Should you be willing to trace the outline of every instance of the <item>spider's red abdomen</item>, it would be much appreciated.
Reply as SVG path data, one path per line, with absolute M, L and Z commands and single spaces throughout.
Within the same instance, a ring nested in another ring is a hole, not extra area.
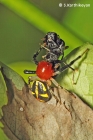
M 36 73 L 39 78 L 43 80 L 47 80 L 51 78 L 53 75 L 54 71 L 52 67 L 52 64 L 48 62 L 44 61 L 40 61 L 42 62 L 39 62 L 37 68 Z

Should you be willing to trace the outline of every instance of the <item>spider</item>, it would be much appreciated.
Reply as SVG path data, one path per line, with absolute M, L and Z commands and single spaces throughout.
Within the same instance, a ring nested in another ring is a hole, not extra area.
M 57 98 L 56 94 L 55 96 L 51 87 L 52 82 L 57 88 L 62 88 L 57 82 L 55 79 L 55 75 L 56 76 L 71 66 L 86 53 L 89 49 L 87 48 L 82 54 L 78 56 L 68 64 L 64 65 L 65 66 L 58 68 L 60 69 L 55 69 L 54 64 L 54 62 L 49 62 L 45 60 L 43 60 L 39 62 L 38 62 L 37 66 L 36 71 L 26 70 L 24 70 L 24 73 L 27 74 L 31 74 L 36 73 L 36 76 L 31 77 L 27 78 L 29 79 L 28 82 L 29 86 L 31 81 L 32 83 L 32 84 L 30 88 L 34 97 L 40 101 L 45 102 L 49 101 L 51 99 L 52 95 L 55 97 L 56 101 L 57 104 L 59 102 L 61 105 L 61 99 L 59 93 Z M 57 61 L 56 64 L 58 63 Z

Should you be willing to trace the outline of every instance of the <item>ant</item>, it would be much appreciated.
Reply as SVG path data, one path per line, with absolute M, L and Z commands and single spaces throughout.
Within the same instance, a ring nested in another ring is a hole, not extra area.
M 53 64 L 53 67 L 57 67 L 56 64 L 59 66 L 64 56 L 64 50 L 68 48 L 68 46 L 65 46 L 65 44 L 64 40 L 63 40 L 59 37 L 60 36 L 56 34 L 58 33 L 52 32 L 48 32 L 44 38 L 43 39 L 43 43 L 38 51 L 33 55 L 33 59 L 36 65 L 38 64 L 38 63 L 37 59 L 36 59 L 42 49 L 44 49 L 48 52 L 45 53 L 47 54 L 41 57 L 44 59 L 44 60 Z M 59 61 L 59 57 L 61 56 L 61 58 Z

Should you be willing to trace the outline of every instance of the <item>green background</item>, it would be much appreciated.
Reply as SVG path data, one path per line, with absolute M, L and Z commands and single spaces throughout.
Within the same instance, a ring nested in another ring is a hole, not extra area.
M 20 74 L 27 80 L 28 75 L 24 75 L 23 72 L 24 69 L 35 69 L 35 65 L 33 61 L 32 62 L 33 53 L 34 53 L 38 50 L 40 46 L 39 43 L 42 43 L 41 39 L 45 36 L 46 33 L 50 31 L 57 32 L 60 36 L 65 42 L 68 47 L 69 45 L 69 49 L 65 51 L 65 55 L 75 48 L 82 45 L 83 43 L 88 42 L 93 43 L 93 38 L 92 40 L 93 32 L 93 27 L 92 29 L 93 21 L 93 1 L 91 0 L 53 0 L 49 1 L 39 0 L 0 0 L 0 61 L 8 65 L 15 70 Z M 90 4 L 90 7 L 64 7 L 64 4 L 68 4 L 66 3 L 86 4 Z M 2 136 L 2 140 L 6 140 L 4 136 L 3 137 L 3 132 L 0 131 L 0 137 Z M 63 7 L 59 7 L 59 3 L 62 3 Z M 0 101 L 0 107 L 1 105 L 3 100 Z M 4 95 L 3 98 L 5 98 Z
M 41 40 L 45 35 L 48 31 L 53 31 L 58 33 L 62 39 L 66 41 L 66 45 L 70 46 L 68 50 L 67 49 L 66 54 L 74 48 L 83 44 L 83 42 L 89 42 L 93 43 L 92 37 L 93 35 L 92 24 L 93 26 L 93 20 L 92 16 L 93 10 L 93 2 L 92 0 L 86 1 L 88 0 L 75 0 L 77 1 L 69 0 L 70 1 L 56 0 L 46 1 L 42 0 L 36 1 L 38 0 L 0 0 L 1 1 L 0 6 L 0 60 L 8 64 L 13 62 L 22 61 L 31 61 L 33 53 L 40 47 L 39 43 L 42 42 Z M 59 3 L 63 3 L 61 4 L 68 3 L 73 3 L 90 4 L 90 7 L 84 8 L 80 7 L 74 8 L 76 7 L 68 7 L 70 8 L 64 7 L 59 7 Z

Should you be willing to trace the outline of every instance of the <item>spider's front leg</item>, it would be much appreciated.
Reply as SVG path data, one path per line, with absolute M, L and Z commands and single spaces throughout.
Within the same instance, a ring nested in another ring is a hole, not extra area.
M 67 69 L 67 68 L 71 66 L 78 60 L 86 53 L 89 51 L 88 47 L 84 52 L 73 60 L 68 64 L 67 64 L 63 67 L 60 69 L 60 73 L 61 72 Z
M 64 64 L 66 65 L 64 66 L 63 67 L 58 70 L 60 71 L 56 71 L 55 74 L 56 75 L 57 75 L 64 71 L 68 68 L 73 68 L 71 66 L 78 60 L 85 54 L 89 51 L 88 47 L 82 54 L 78 56 L 68 64 Z M 73 69 L 71 69 L 75 72 L 77 70 Z M 74 79 L 74 76 L 73 77 Z

